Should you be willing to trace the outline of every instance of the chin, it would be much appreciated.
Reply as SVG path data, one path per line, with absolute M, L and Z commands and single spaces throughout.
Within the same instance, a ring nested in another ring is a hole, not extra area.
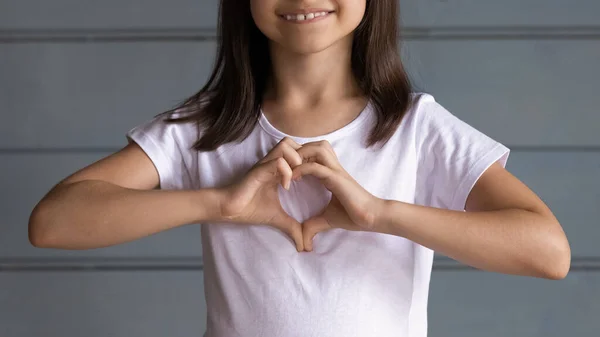
M 333 47 L 339 43 L 343 43 L 342 39 L 337 40 L 328 38 L 308 39 L 293 39 L 285 39 L 282 41 L 278 41 L 278 44 L 283 50 L 297 54 L 306 55 L 319 53 Z
M 319 53 L 327 49 L 333 44 L 329 43 L 308 43 L 304 44 L 290 44 L 282 46 L 290 52 L 297 54 L 306 55 Z

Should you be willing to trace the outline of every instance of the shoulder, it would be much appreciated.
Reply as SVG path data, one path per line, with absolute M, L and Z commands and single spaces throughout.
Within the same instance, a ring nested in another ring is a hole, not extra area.
M 419 204 L 458 210 L 464 210 L 466 199 L 473 186 L 486 169 L 496 162 L 505 167 L 510 150 L 506 146 L 459 118 L 435 100 L 431 94 L 414 94 L 414 105 L 411 111 L 411 116 L 415 122 L 415 139 L 418 167 L 417 177 L 419 188 L 416 199 Z
M 406 118 L 415 120 L 416 122 L 421 123 L 428 122 L 431 118 L 450 117 L 456 117 L 442 105 L 436 99 L 432 94 L 424 92 L 413 92 L 410 96 L 411 102 L 410 107 L 406 114 Z
M 472 156 L 473 161 L 490 152 L 497 152 L 503 154 L 508 153 L 508 148 L 481 130 L 473 126 L 450 111 L 436 100 L 431 94 L 423 93 L 415 93 L 412 107 L 409 116 L 413 119 L 415 136 L 415 142 L 422 159 L 426 157 L 444 161 L 455 161 L 459 158 L 464 158 Z
M 410 103 L 408 108 L 405 112 L 403 117 L 401 126 L 398 131 L 399 136 L 404 137 L 410 136 L 416 144 L 418 146 L 428 139 L 436 138 L 445 133 L 445 130 L 462 123 L 464 123 L 438 102 L 432 94 L 424 92 L 414 92 L 410 94 Z
M 181 148 L 190 148 L 198 138 L 199 134 L 199 129 L 196 122 L 188 121 L 176 121 L 179 119 L 186 116 L 179 112 L 162 113 L 153 117 L 149 118 L 137 125 L 127 132 L 127 137 L 133 140 L 141 138 L 154 142 L 157 147 L 166 147 L 171 150 L 174 144 Z
M 414 127 L 416 134 L 416 138 L 421 141 L 434 140 L 442 141 L 444 143 L 452 143 L 457 141 L 461 138 L 471 136 L 476 138 L 485 137 L 485 135 L 452 112 L 439 102 L 436 99 L 432 94 L 421 92 L 416 92 L 411 94 L 412 102 L 411 106 L 406 115 L 407 120 L 410 120 Z
M 194 122 L 170 122 L 169 119 L 181 117 L 181 114 L 175 113 L 162 113 L 146 120 L 131 129 L 125 134 L 129 142 L 134 142 L 141 148 L 154 164 L 159 175 L 161 189 L 172 189 L 191 188 L 195 186 L 195 181 L 190 171 L 197 156 L 196 152 L 192 149 L 198 135 L 198 129 Z

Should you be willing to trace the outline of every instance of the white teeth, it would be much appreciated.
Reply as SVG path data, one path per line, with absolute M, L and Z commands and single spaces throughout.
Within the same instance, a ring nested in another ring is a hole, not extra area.
M 291 21 L 300 21 L 311 20 L 318 17 L 327 15 L 329 13 L 327 12 L 314 12 L 316 13 L 301 14 L 289 15 L 285 15 L 283 16 L 286 20 Z

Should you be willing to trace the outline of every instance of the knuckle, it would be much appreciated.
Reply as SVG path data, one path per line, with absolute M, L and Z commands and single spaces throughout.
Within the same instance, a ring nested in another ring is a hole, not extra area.
M 284 145 L 291 146 L 295 144 L 295 141 L 291 138 L 289 136 L 285 136 L 281 141 L 280 144 Z
M 280 173 L 284 175 L 288 173 L 288 165 L 286 161 L 283 157 L 279 157 L 277 160 L 277 166 L 280 172 Z
M 327 140 L 322 140 L 318 142 L 319 146 L 326 148 L 331 148 L 331 145 L 329 141 Z

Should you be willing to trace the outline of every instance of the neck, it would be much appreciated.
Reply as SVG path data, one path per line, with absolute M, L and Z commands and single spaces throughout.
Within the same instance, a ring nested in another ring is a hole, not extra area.
M 269 100 L 274 100 L 289 106 L 303 107 L 319 105 L 319 104 L 360 95 L 360 91 L 351 69 L 351 51 L 352 37 L 351 36 L 322 51 L 306 55 L 292 52 L 272 43 L 270 47 L 272 66 L 272 74 L 265 97 Z

